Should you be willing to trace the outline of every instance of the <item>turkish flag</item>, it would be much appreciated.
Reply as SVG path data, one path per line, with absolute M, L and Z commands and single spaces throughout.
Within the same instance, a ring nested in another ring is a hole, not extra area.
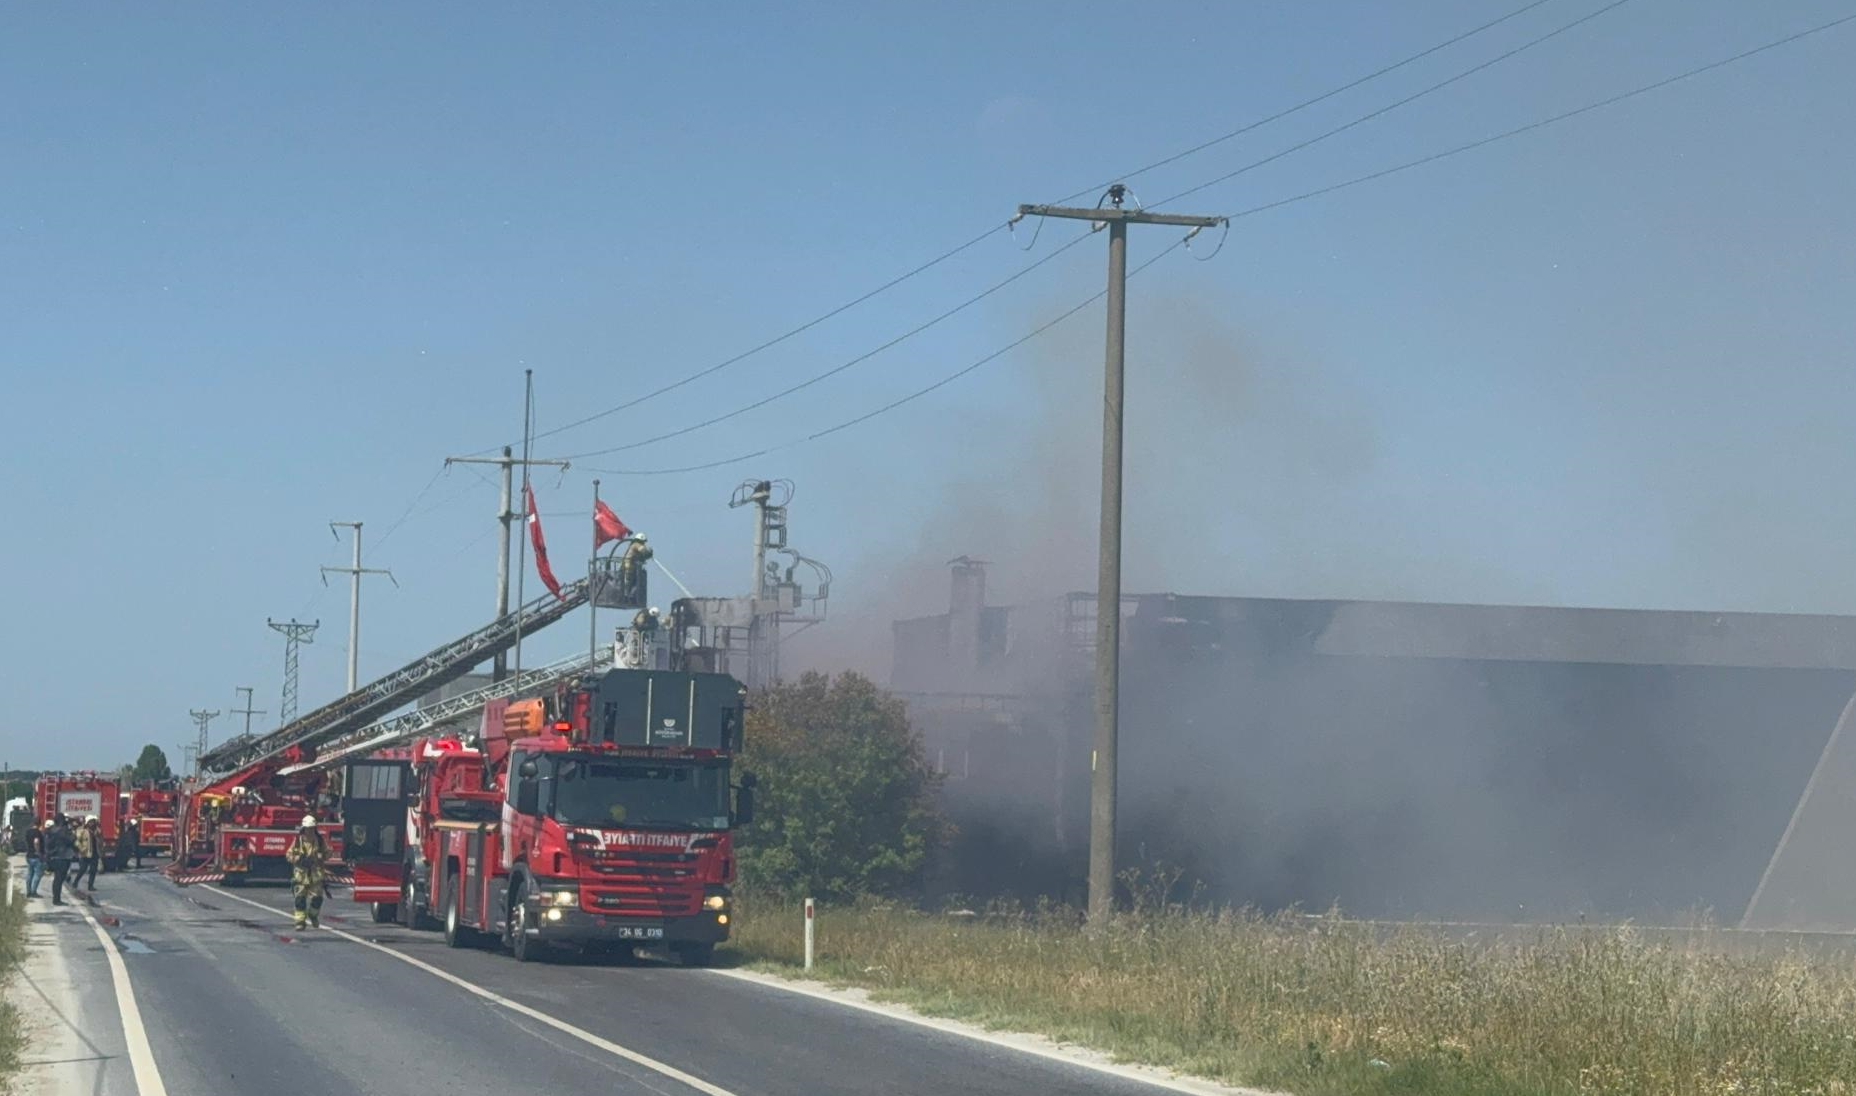
M 632 535 L 631 531 L 603 500 L 596 500 L 594 517 L 595 533 L 595 549 L 609 541 L 622 540 Z
M 548 559 L 545 541 L 537 507 L 531 486 L 525 485 L 527 512 L 527 520 L 538 573 L 543 582 L 557 598 L 561 598 L 561 587 L 552 570 Z

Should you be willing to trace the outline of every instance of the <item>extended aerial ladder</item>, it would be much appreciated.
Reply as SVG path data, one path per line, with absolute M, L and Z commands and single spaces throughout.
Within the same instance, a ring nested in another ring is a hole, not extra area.
M 202 772 L 212 774 L 188 791 L 176 835 L 181 849 L 169 871 L 172 878 L 183 883 L 263 876 L 280 868 L 282 854 L 299 820 L 316 812 L 332 839 L 341 840 L 340 825 L 325 817 L 327 794 L 318 772 L 291 778 L 282 772 L 326 768 L 312 764 L 326 747 L 353 745 L 375 720 L 462 677 L 476 666 L 514 647 L 517 638 L 555 623 L 588 600 L 588 583 L 581 579 L 447 644 L 265 735 L 240 735 L 203 754 L 198 761 Z M 531 684 L 538 671 L 519 675 Z
M 320 746 L 363 726 L 414 699 L 462 677 L 474 667 L 514 647 L 518 633 L 527 635 L 554 623 L 587 601 L 587 583 L 584 579 L 562 586 L 559 598 L 549 593 L 508 615 L 436 649 L 398 669 L 266 735 L 237 735 L 199 757 L 202 772 L 227 773 L 297 750 L 291 761 L 307 760 Z
M 551 664 L 522 671 L 507 678 L 406 713 L 371 723 L 333 740 L 323 742 L 313 759 L 286 764 L 278 771 L 281 777 L 322 770 L 381 751 L 406 746 L 448 725 L 460 723 L 478 716 L 490 702 L 545 688 L 595 668 L 600 657 L 578 654 Z

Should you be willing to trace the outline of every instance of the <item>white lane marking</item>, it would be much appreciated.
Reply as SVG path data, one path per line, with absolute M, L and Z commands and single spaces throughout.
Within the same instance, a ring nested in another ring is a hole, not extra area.
M 103 949 L 111 973 L 114 990 L 134 1079 L 139 1096 L 168 1096 L 156 1065 L 143 1020 L 136 1003 L 126 966 L 114 942 L 81 901 L 77 905 L 78 911 L 93 930 Z
M 1281 1096 L 1266 1090 L 1238 1087 L 1162 1073 L 1152 1067 L 1124 1065 L 1084 1056 L 1100 1052 L 1074 1050 L 1041 1036 L 986 1032 L 958 1022 L 923 1015 L 899 1006 L 884 1005 L 823 987 L 818 988 L 751 971 L 709 969 L 706 973 L 760 985 L 872 1014 L 1137 1083 L 1196 1096 Z
M 324 927 L 313 931 L 329 933 L 359 945 L 393 957 L 485 999 L 630 1062 L 660 1074 L 709 1096 L 737 1096 L 733 1093 L 666 1063 L 632 1050 L 517 1001 L 507 998 L 456 975 L 397 950 L 338 929 Z M 293 915 L 269 905 L 208 885 L 204 889 L 287 919 Z

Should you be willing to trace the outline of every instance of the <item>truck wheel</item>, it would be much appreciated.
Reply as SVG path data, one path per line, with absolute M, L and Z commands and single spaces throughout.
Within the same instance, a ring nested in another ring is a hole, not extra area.
M 528 963 L 540 958 L 541 945 L 530 938 L 527 931 L 529 924 L 529 915 L 520 886 L 511 886 L 509 893 L 510 923 L 509 933 L 511 953 L 519 963 Z
M 397 922 L 399 908 L 397 903 L 376 903 L 371 904 L 371 914 L 373 922 L 377 924 L 385 924 Z
M 427 931 L 440 927 L 440 923 L 425 912 L 425 907 L 419 900 L 412 865 L 407 865 L 403 874 L 400 899 L 397 905 L 398 923 L 413 930 Z
M 701 968 L 713 966 L 715 945 L 711 943 L 681 943 L 673 946 L 682 966 Z
M 470 930 L 462 925 L 458 883 L 455 875 L 447 878 L 444 885 L 442 906 L 443 910 L 443 931 L 445 944 L 451 948 L 464 948 L 470 944 Z

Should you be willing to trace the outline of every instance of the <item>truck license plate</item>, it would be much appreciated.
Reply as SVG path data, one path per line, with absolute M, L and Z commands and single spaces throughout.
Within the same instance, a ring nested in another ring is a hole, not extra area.
M 662 939 L 665 930 L 660 926 L 618 926 L 615 931 L 619 939 Z

